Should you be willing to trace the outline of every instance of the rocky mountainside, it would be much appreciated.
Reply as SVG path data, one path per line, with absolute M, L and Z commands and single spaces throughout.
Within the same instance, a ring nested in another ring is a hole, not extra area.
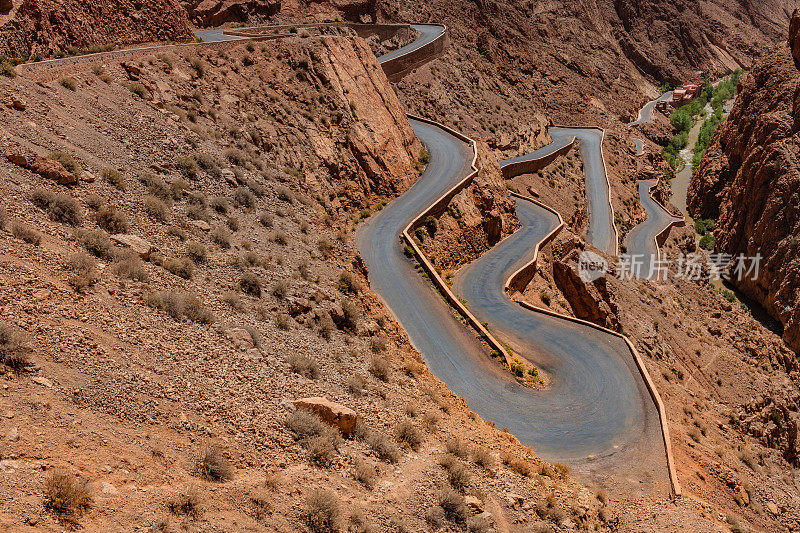
M 187 41 L 193 38 L 185 11 L 176 0 L 157 0 L 144 2 L 137 0 L 115 0 L 99 2 L 88 2 L 77 0 L 4 0 L 0 5 L 0 55 L 26 57 L 38 54 L 49 56 L 58 51 L 65 51 L 70 47 L 86 49 L 96 45 L 122 45 L 152 41 Z
M 758 301 L 784 325 L 784 339 L 795 351 L 800 351 L 800 207 L 800 137 L 800 111 L 798 62 L 792 58 L 800 58 L 800 16 L 792 19 L 790 40 L 775 47 L 740 83 L 738 99 L 727 121 L 718 129 L 711 147 L 707 152 L 690 185 L 688 205 L 691 214 L 696 217 L 718 219 L 714 232 L 718 252 L 751 256 L 760 253 L 764 258 L 760 275 L 757 280 L 746 280 L 736 283 L 744 293 Z
M 376 0 L 310 0 L 182 0 L 182 4 L 186 9 L 190 18 L 195 24 L 205 27 L 239 23 L 254 24 L 269 22 L 275 16 L 282 21 L 291 21 L 316 22 L 345 20 L 354 21 L 374 21 L 376 16 Z

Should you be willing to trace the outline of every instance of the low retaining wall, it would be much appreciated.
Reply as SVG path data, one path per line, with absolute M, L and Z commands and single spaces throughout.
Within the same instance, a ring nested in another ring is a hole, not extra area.
M 226 35 L 239 36 L 249 38 L 256 37 L 262 35 L 268 31 L 286 33 L 296 35 L 290 32 L 293 29 L 331 27 L 344 27 L 349 28 L 355 31 L 357 35 L 363 38 L 376 35 L 382 40 L 386 40 L 392 38 L 404 30 L 408 36 L 410 33 L 410 24 L 368 24 L 345 22 L 332 22 L 330 23 L 318 23 L 286 24 L 257 26 L 245 28 L 235 28 L 223 31 Z
M 512 274 L 505 283 L 504 290 L 509 293 L 518 292 L 522 293 L 533 278 L 535 274 L 538 262 L 539 251 L 556 236 L 564 227 L 564 222 L 562 217 L 559 212 L 536 199 L 512 192 L 512 196 L 530 202 L 547 210 L 556 215 L 559 221 L 558 226 L 545 236 L 540 242 L 536 243 L 532 260 L 527 264 Z
M 442 33 L 430 42 L 418 48 L 397 57 L 381 63 L 384 71 L 390 81 L 394 82 L 398 82 L 406 75 L 430 61 L 441 56 L 446 49 L 449 43 L 449 31 L 447 27 L 443 25 L 436 25 L 442 28 Z
M 442 205 L 446 206 L 450 199 L 472 182 L 477 174 L 476 162 L 477 158 L 477 145 L 474 140 L 456 131 L 430 119 L 409 114 L 409 118 L 435 126 L 471 145 L 473 150 L 473 158 L 471 164 L 472 172 L 461 181 L 433 202 L 430 207 L 409 223 L 403 231 L 401 237 L 412 249 L 418 261 L 447 302 L 457 310 L 462 316 L 486 341 L 493 350 L 497 351 L 503 355 L 507 365 L 511 367 L 512 360 L 506 349 L 466 307 L 455 295 L 439 274 L 434 266 L 411 236 L 414 228 L 420 226 L 433 210 Z
M 559 158 L 567 154 L 575 145 L 578 139 L 574 138 L 569 144 L 550 154 L 540 158 L 509 163 L 501 167 L 501 171 L 504 179 L 509 179 L 519 175 L 533 173 L 546 167 Z

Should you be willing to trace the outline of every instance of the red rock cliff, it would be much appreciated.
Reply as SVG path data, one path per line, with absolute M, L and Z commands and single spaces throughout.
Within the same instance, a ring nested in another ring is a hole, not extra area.
M 99 44 L 117 44 L 122 45 L 152 41 L 187 41 L 193 37 L 185 11 L 176 0 L 107 0 L 96 2 L 77 0 L 4 0 L 5 7 L 0 7 L 0 55 L 26 56 L 39 53 L 49 55 L 58 50 L 64 50 L 69 46 L 84 48 Z
M 689 211 L 694 217 L 717 218 L 715 233 L 718 252 L 752 255 L 759 253 L 764 257 L 760 277 L 754 281 L 746 281 L 739 284 L 742 291 L 762 303 L 768 312 L 784 324 L 784 340 L 796 351 L 800 351 L 800 134 L 800 76 L 793 58 L 800 57 L 800 16 L 796 11 L 792 21 L 789 43 L 784 42 L 775 47 L 740 83 L 739 97 L 728 120 L 719 128 L 709 149 L 691 183 L 688 196 Z

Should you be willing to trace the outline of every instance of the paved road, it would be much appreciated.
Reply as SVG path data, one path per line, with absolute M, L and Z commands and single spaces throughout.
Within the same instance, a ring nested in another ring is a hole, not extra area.
M 356 243 L 370 272 L 370 284 L 394 313 L 433 373 L 457 394 L 465 398 L 474 411 L 506 428 L 548 460 L 569 462 L 577 470 L 608 484 L 609 473 L 622 483 L 657 491 L 666 490 L 666 467 L 660 442 L 660 428 L 653 404 L 630 356 L 623 341 L 590 328 L 527 312 L 504 298 L 503 289 L 504 278 L 527 259 L 534 245 L 557 224 L 555 217 L 546 210 L 520 204 L 517 211 L 525 226 L 460 273 L 455 287 L 469 300 L 470 308 L 514 347 L 553 376 L 553 386 L 544 392 L 519 386 L 509 373 L 491 360 L 474 335 L 457 320 L 435 290 L 417 272 L 403 254 L 398 237 L 403 228 L 434 199 L 467 176 L 472 155 L 468 145 L 439 128 L 411 120 L 415 132 L 428 149 L 431 161 L 422 177 L 409 190 L 367 221 L 357 232 Z
M 660 258 L 660 250 L 654 238 L 674 221 L 678 219 L 667 212 L 650 196 L 650 188 L 657 183 L 653 180 L 639 180 L 638 187 L 640 202 L 647 214 L 646 220 L 632 229 L 625 239 L 626 248 L 631 260 L 631 269 L 636 276 L 651 280 L 658 275 L 658 262 Z M 652 119 L 652 112 L 658 102 L 672 98 L 672 92 L 668 92 L 649 102 L 640 110 L 638 120 L 627 125 L 632 126 L 645 123 Z M 643 140 L 634 138 L 638 155 L 643 153 Z
M 230 41 L 244 39 L 244 37 L 228 35 L 224 33 L 225 29 L 212 29 L 210 30 L 201 30 L 195 31 L 195 36 L 201 38 L 203 42 L 215 42 Z
M 638 187 L 640 201 L 647 214 L 646 220 L 632 229 L 625 240 L 627 251 L 632 261 L 631 267 L 634 274 L 645 279 L 651 279 L 658 274 L 657 264 L 660 257 L 659 249 L 655 241 L 655 237 L 674 221 L 678 220 L 667 212 L 657 203 L 652 198 L 649 191 L 651 186 L 656 184 L 656 180 L 639 180 Z
M 381 56 L 377 59 L 381 63 L 393 59 L 417 49 L 431 42 L 441 35 L 444 31 L 444 27 L 439 25 L 418 24 L 410 26 L 419 33 L 418 39 L 411 43 L 401 48 Z
M 597 129 L 589 128 L 563 128 L 557 127 L 548 129 L 550 136 L 557 142 L 561 142 L 566 138 L 578 137 L 580 144 L 580 152 L 583 163 L 586 186 L 587 207 L 589 220 L 586 235 L 586 240 L 595 247 L 613 256 L 617 256 L 617 235 L 613 220 L 613 216 L 609 201 L 610 193 L 602 152 L 603 131 Z

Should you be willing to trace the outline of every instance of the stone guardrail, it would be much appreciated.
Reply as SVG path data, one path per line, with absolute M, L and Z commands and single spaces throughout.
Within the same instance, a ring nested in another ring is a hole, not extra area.
M 387 78 L 392 82 L 398 82 L 409 73 L 435 58 L 440 57 L 446 49 L 449 42 L 449 31 L 446 25 L 440 24 L 435 25 L 442 27 L 442 33 L 430 42 L 418 48 L 413 49 L 399 56 L 381 63 Z
M 491 348 L 503 355 L 507 365 L 511 367 L 512 359 L 505 346 L 496 339 L 488 330 L 467 308 L 455 295 L 439 274 L 434 266 L 411 236 L 413 229 L 422 225 L 427 217 L 448 204 L 453 197 L 471 184 L 478 173 L 476 165 L 477 157 L 477 142 L 455 130 L 429 119 L 409 114 L 409 118 L 432 125 L 443 130 L 470 145 L 473 151 L 473 158 L 471 164 L 472 172 L 433 202 L 428 209 L 415 218 L 404 228 L 401 237 L 413 251 L 420 264 L 447 302 L 456 309 L 469 324 L 484 338 Z
M 539 158 L 519 161 L 509 163 L 500 167 L 504 179 L 509 179 L 519 175 L 533 173 L 546 167 L 561 157 L 565 155 L 575 146 L 577 140 L 574 136 L 572 141 L 565 146 L 555 151 L 551 154 Z
M 345 27 L 354 30 L 359 37 L 366 37 L 372 35 L 377 35 L 382 41 L 393 37 L 403 30 L 409 32 L 411 24 L 369 24 L 345 22 L 333 22 L 329 23 L 312 23 L 268 25 L 228 29 L 222 32 L 227 35 L 251 38 L 263 35 L 267 31 L 278 31 L 285 30 L 284 33 L 293 36 L 292 29 L 329 27 L 333 28 L 340 27 Z

